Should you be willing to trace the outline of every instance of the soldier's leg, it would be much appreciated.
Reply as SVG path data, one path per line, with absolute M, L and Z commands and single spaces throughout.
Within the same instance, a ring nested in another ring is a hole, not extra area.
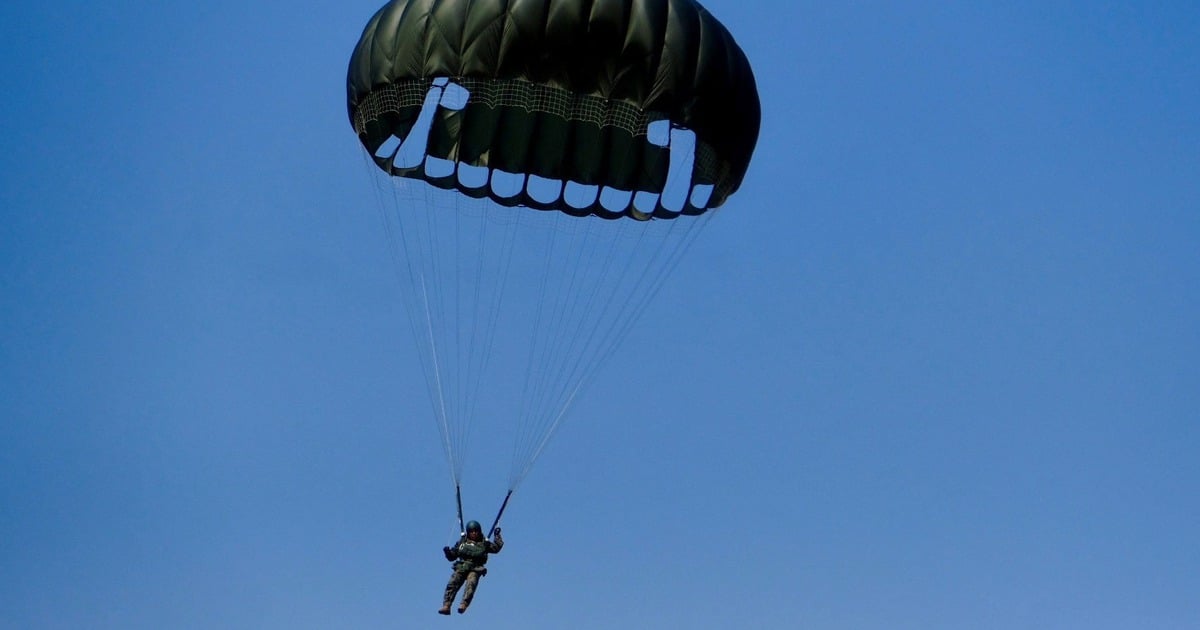
M 458 591 L 466 579 L 466 574 L 454 570 L 449 580 L 444 593 L 443 608 L 440 612 L 444 611 L 444 614 L 449 614 L 450 607 Z
M 460 613 L 464 612 L 470 604 L 472 600 L 480 578 L 480 573 L 473 571 L 467 575 L 465 582 L 466 585 L 464 591 L 463 596 L 458 609 Z

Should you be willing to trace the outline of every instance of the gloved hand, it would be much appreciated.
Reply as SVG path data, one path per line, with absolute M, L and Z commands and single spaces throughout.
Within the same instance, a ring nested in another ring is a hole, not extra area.
M 494 530 L 494 535 L 499 535 L 501 532 L 501 528 L 497 527 Z
M 455 560 L 454 555 L 451 549 L 446 545 L 443 549 L 443 553 L 447 560 Z

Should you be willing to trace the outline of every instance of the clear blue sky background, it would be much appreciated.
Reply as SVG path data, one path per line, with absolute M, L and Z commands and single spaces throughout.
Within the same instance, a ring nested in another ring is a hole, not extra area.
M 447 475 L 357 141 L 345 119 L 344 72 L 351 49 L 378 1 L 14 2 L 0 4 L 0 626 L 7 628 L 458 628 L 1191 629 L 1200 625 L 1200 6 L 1193 2 L 832 3 L 710 0 L 705 4 L 736 33 L 756 69 L 764 108 L 763 137 L 745 185 L 705 232 L 647 316 L 673 325 L 640 327 L 612 361 L 656 377 L 616 389 L 592 389 L 518 494 L 506 520 L 508 540 L 469 615 L 447 621 L 434 614 L 448 570 L 439 550 L 454 529 Z M 467 509 L 490 519 L 495 489 L 481 483 Z

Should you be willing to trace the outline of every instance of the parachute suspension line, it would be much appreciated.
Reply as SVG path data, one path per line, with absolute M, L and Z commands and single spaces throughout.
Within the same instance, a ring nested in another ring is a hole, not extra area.
M 457 207 L 450 217 L 452 226 L 452 239 L 449 262 L 450 281 L 448 288 L 453 292 L 453 300 L 447 303 L 450 317 L 441 321 L 450 323 L 446 331 L 449 350 L 453 353 L 451 367 L 454 371 L 451 381 L 452 390 L 450 394 L 461 430 L 460 453 L 466 453 L 468 419 L 463 412 L 463 392 L 462 387 L 463 369 L 463 347 L 461 339 L 462 323 L 461 305 L 460 256 L 462 230 L 459 225 L 460 217 Z M 427 196 L 432 193 L 426 188 Z
M 453 300 L 448 299 L 445 303 L 449 316 L 440 320 L 449 324 L 445 331 L 446 341 L 453 353 L 451 386 L 458 429 L 459 442 L 456 451 L 464 457 L 468 450 L 471 422 L 466 413 L 466 393 L 463 386 L 466 368 L 462 335 L 464 320 L 462 309 L 462 291 L 461 264 L 463 231 L 457 198 L 451 197 L 455 201 L 454 206 L 446 216 L 450 221 L 451 242 L 447 243 L 450 255 L 445 262 L 449 268 L 448 289 L 453 291 Z M 438 196 L 431 187 L 426 188 L 427 199 Z M 445 213 L 445 209 L 435 207 L 434 212 Z
M 711 210 L 689 222 L 682 236 L 677 240 L 653 279 L 648 284 L 645 292 L 632 308 L 626 310 L 624 322 L 615 322 L 611 328 L 615 330 L 615 334 L 601 335 L 600 339 L 608 339 L 606 347 L 601 353 L 601 360 L 596 363 L 601 365 L 623 342 L 633 328 L 632 324 L 639 320 L 674 270 L 678 265 L 716 211 Z M 674 230 L 677 226 L 673 223 L 670 230 Z
M 410 221 L 405 232 L 414 236 L 405 240 L 405 255 L 414 266 L 419 266 L 420 272 L 414 280 L 413 291 L 417 292 L 425 325 L 425 345 L 419 344 L 430 375 L 430 396 L 437 411 L 452 479 L 457 488 L 462 478 L 461 443 L 461 428 L 456 408 L 447 400 L 447 373 L 444 366 L 442 349 L 450 349 L 444 328 L 446 317 L 439 271 L 437 231 L 432 224 L 432 213 L 418 209 L 423 198 L 428 199 L 427 193 L 418 197 L 406 188 L 410 195 L 405 204 L 397 204 L 397 211 L 401 216 L 400 224 L 404 227 L 406 215 Z M 432 297 L 429 291 L 432 284 Z
M 487 202 L 454 195 L 456 243 L 455 289 L 458 303 L 467 302 L 467 307 L 461 309 L 456 328 L 459 351 L 457 386 L 461 389 L 459 403 L 463 425 L 462 454 L 468 451 L 483 382 L 492 356 L 497 328 L 502 311 L 500 307 L 508 280 L 515 243 L 516 223 L 509 221 L 507 229 L 492 230 L 492 223 L 501 221 L 501 211 L 490 207 Z M 466 293 L 464 283 L 474 284 L 473 289 Z
M 436 387 L 432 394 L 445 411 L 442 416 L 447 440 L 448 459 L 456 486 L 461 482 L 463 469 L 462 455 L 463 427 L 460 409 L 451 401 L 455 401 L 453 388 L 454 374 L 447 371 L 442 358 L 443 353 L 451 362 L 456 351 L 447 328 L 452 322 L 448 317 L 446 300 L 444 295 L 446 275 L 443 270 L 445 265 L 440 254 L 443 250 L 439 237 L 440 231 L 436 224 L 445 214 L 441 208 L 431 207 L 433 203 L 428 185 L 421 184 L 422 195 L 411 204 L 415 231 L 421 236 L 406 253 L 411 258 L 415 256 L 423 265 L 421 296 L 426 308 L 424 313 L 428 324 L 428 346 Z M 432 284 L 432 298 L 430 294 L 430 284 Z
M 402 224 L 408 235 L 402 245 L 410 267 L 419 270 L 410 284 L 411 302 L 419 306 L 412 321 L 421 322 L 418 346 L 451 471 L 456 487 L 461 483 L 477 413 L 495 346 L 516 247 L 522 213 L 495 208 L 487 201 L 466 198 L 419 182 Z
M 577 218 L 558 214 L 565 231 L 573 232 L 566 251 L 574 256 L 565 259 L 554 251 L 556 263 L 547 266 L 547 270 L 562 269 L 572 270 L 570 275 L 562 274 L 557 284 L 548 284 L 539 301 L 554 303 L 556 309 L 550 323 L 539 327 L 533 333 L 555 342 L 541 353 L 533 362 L 542 367 L 542 374 L 530 374 L 540 386 L 528 405 L 532 410 L 524 412 L 519 423 L 522 430 L 515 443 L 513 465 L 510 478 L 510 488 L 519 485 L 567 412 L 583 384 L 581 366 L 593 363 L 596 354 L 595 333 L 610 315 L 629 279 L 638 277 L 629 271 L 640 262 L 630 252 L 628 232 L 635 230 L 641 235 L 640 223 L 627 220 L 607 221 L 593 217 Z
M 571 405 L 578 396 L 593 380 L 596 374 L 627 337 L 684 256 L 715 212 L 710 211 L 698 217 L 682 217 L 670 221 L 665 233 L 650 236 L 651 229 L 637 229 L 647 223 L 639 223 L 630 228 L 639 232 L 628 249 L 632 251 L 646 251 L 647 246 L 640 242 L 647 238 L 658 238 L 649 261 L 638 260 L 636 256 L 629 256 L 619 275 L 624 278 L 632 275 L 637 278 L 636 285 L 623 293 L 624 299 L 617 302 L 605 301 L 605 314 L 590 331 L 585 351 L 574 353 L 576 359 L 572 375 L 560 382 L 567 387 L 556 409 L 551 410 L 539 430 L 531 432 L 540 439 L 527 444 L 525 455 L 515 458 L 510 487 L 516 488 L 528 474 L 567 415 Z M 606 328 L 599 324 L 604 320 L 609 321 Z M 615 265 L 606 265 L 605 269 L 614 269 Z
M 625 218 L 613 221 L 554 212 L 512 210 L 447 193 L 430 185 L 391 179 L 397 230 L 386 220 L 389 250 L 398 271 L 407 270 L 408 299 L 404 301 L 417 346 L 459 502 L 463 468 L 482 388 L 501 322 L 508 280 L 519 241 L 524 255 L 535 254 L 543 263 L 532 265 L 532 317 L 518 315 L 526 327 L 532 319 L 522 394 L 515 424 L 510 492 L 521 484 L 549 444 L 576 401 L 628 335 L 713 214 L 667 220 L 636 221 Z M 405 264 L 401 269 L 397 248 L 405 252 Z
M 482 343 L 477 344 L 483 348 L 480 354 L 479 364 L 469 391 L 479 392 L 492 355 L 506 288 L 509 279 L 516 239 L 523 213 L 515 213 L 515 220 L 508 221 L 501 231 L 499 259 L 496 268 L 496 282 L 491 285 L 495 287 L 489 300 L 490 306 L 485 312 L 487 316 Z M 481 232 L 487 229 L 487 222 L 490 216 L 487 207 L 482 205 L 480 249 L 486 247 L 487 237 Z M 477 261 L 477 278 L 482 278 L 484 267 L 483 255 Z M 480 297 L 476 297 L 476 308 L 482 307 L 485 301 Z M 473 418 L 475 406 L 479 401 L 476 396 L 470 410 Z M 483 282 L 477 282 L 476 295 L 480 295 Z M 471 341 L 472 347 L 476 347 L 474 334 Z
M 534 264 L 535 303 L 521 320 L 533 323 L 525 353 L 527 362 L 515 426 L 510 491 L 521 485 L 580 395 L 623 342 L 715 211 L 664 221 L 605 220 L 553 212 L 530 212 L 488 206 L 486 202 L 449 195 L 424 183 L 411 184 L 391 177 L 394 212 L 381 212 L 396 273 L 406 284 L 406 307 L 436 419 L 458 498 L 468 443 L 498 331 L 507 296 L 506 289 L 518 249 L 527 254 L 540 253 L 541 265 Z M 404 250 L 404 265 L 397 250 Z
M 518 414 L 516 419 L 517 429 L 513 447 L 513 462 L 518 461 L 521 446 L 529 439 L 526 434 L 530 431 L 529 425 L 522 420 L 528 416 L 532 382 L 532 377 L 539 354 L 536 332 L 540 327 L 545 305 L 545 296 L 550 274 L 555 262 L 553 257 L 554 247 L 558 232 L 554 229 L 550 229 L 544 246 L 545 256 L 540 269 L 540 277 L 531 337 L 529 343 L 529 350 Z
M 468 276 L 473 280 L 474 287 L 469 301 L 470 309 L 470 334 L 466 347 L 468 351 L 466 360 L 458 364 L 465 367 L 465 372 L 459 383 L 462 393 L 461 406 L 464 418 L 468 420 L 468 432 L 473 425 L 470 421 L 474 416 L 475 404 L 478 400 L 473 394 L 478 391 L 474 386 L 477 381 L 475 369 L 476 359 L 481 359 L 486 365 L 486 351 L 473 351 L 477 346 L 477 340 L 481 317 L 485 314 L 480 312 L 480 296 L 483 272 L 482 255 L 476 255 L 473 275 Z M 479 224 L 475 231 L 476 237 L 473 247 L 468 251 L 482 252 L 487 228 L 486 221 L 481 217 Z M 463 220 L 463 212 L 456 196 L 456 205 L 460 206 L 456 211 L 456 222 Z M 461 291 L 461 283 L 456 282 L 456 295 Z M 461 254 L 455 258 L 461 260 Z M 461 235 L 461 230 L 455 233 Z M 468 434 L 467 445 L 470 442 Z
M 564 346 L 569 348 L 572 343 L 566 329 L 573 322 L 575 304 L 579 301 L 580 294 L 576 287 L 589 241 L 588 236 L 594 221 L 568 221 L 571 227 L 582 226 L 584 229 L 576 229 L 570 234 L 565 251 L 577 253 L 568 263 L 547 267 L 546 273 L 550 274 L 562 269 L 571 272 L 558 274 L 555 282 L 545 285 L 552 291 L 539 296 L 539 302 L 549 302 L 553 309 L 544 327 L 533 331 L 534 336 L 543 331 L 542 351 L 535 365 L 543 374 L 533 374 L 536 385 L 531 396 L 532 413 L 531 418 L 535 423 L 541 417 L 555 377 L 563 373 L 559 363 L 566 358 Z M 562 214 L 557 219 L 561 220 Z
M 569 277 L 563 277 L 556 293 L 545 298 L 558 306 L 558 310 L 545 331 L 545 336 L 555 343 L 547 350 L 544 366 L 548 376 L 540 378 L 541 392 L 533 397 L 533 411 L 522 422 L 530 427 L 521 454 L 515 458 L 510 480 L 512 486 L 519 484 L 542 449 L 579 389 L 578 366 L 590 360 L 589 341 L 605 317 L 612 296 L 621 286 L 609 279 L 618 267 L 615 263 L 617 248 L 628 221 L 619 221 L 613 224 L 591 217 L 582 220 L 568 217 L 565 221 L 569 226 L 577 226 L 568 251 L 576 253 L 569 263 L 561 266 L 573 270 Z M 589 272 L 592 278 L 580 279 Z
M 364 152 L 363 162 L 373 186 L 389 255 L 393 263 L 392 269 L 398 282 L 404 290 L 401 301 L 407 313 L 406 319 L 421 361 L 422 374 L 430 395 L 430 400 L 454 483 L 458 484 L 459 476 L 453 449 L 446 407 L 442 397 L 436 350 L 432 335 L 433 322 L 429 310 L 429 304 L 424 289 L 426 271 L 417 267 L 418 258 L 409 254 L 411 247 L 421 241 L 410 224 L 406 230 L 405 214 L 415 210 L 415 199 L 406 182 L 399 182 L 386 175 L 382 176 Z M 391 197 L 390 209 L 384 199 L 385 186 Z M 423 333 L 418 313 L 422 314 L 426 325 Z M 418 286 L 422 287 L 422 300 L 416 299 Z M 398 249 L 405 252 L 403 265 Z M 429 345 L 422 343 L 421 339 L 430 339 Z M 401 191 L 405 193 L 402 200 Z
M 607 340 L 596 352 L 596 359 L 586 366 L 584 374 L 577 377 L 576 386 L 563 404 L 549 429 L 533 454 L 525 471 L 526 475 L 565 417 L 571 403 L 583 387 L 592 382 L 593 375 L 600 369 L 633 329 L 633 324 L 640 320 L 642 315 L 662 287 L 669 276 L 700 232 L 696 227 L 707 222 L 712 213 L 707 213 L 694 221 L 690 221 L 682 237 L 666 257 L 666 262 L 660 265 L 653 261 L 645 266 L 646 270 L 657 269 L 657 273 L 649 283 L 644 282 L 648 275 L 639 276 L 639 285 L 627 295 L 626 303 L 633 306 L 623 306 L 615 310 L 614 317 L 608 331 L 597 336 L 600 341 Z M 663 241 L 669 240 L 669 233 L 677 228 L 679 222 L 675 219 Z M 635 301 L 635 297 L 643 284 L 647 287 Z M 663 250 L 656 248 L 655 259 L 659 258 Z
M 523 480 L 548 443 L 584 384 L 581 374 L 581 366 L 595 362 L 593 339 L 615 303 L 614 298 L 621 288 L 621 279 L 630 277 L 630 270 L 637 258 L 626 255 L 624 265 L 614 264 L 619 255 L 618 247 L 624 243 L 632 222 L 623 220 L 603 227 L 612 231 L 603 252 L 604 239 L 588 239 L 596 242 L 597 248 L 587 253 L 590 258 L 585 262 L 574 262 L 575 268 L 586 268 L 600 272 L 585 300 L 577 300 L 576 307 L 584 303 L 583 310 L 591 316 L 577 318 L 575 329 L 570 335 L 558 334 L 552 336 L 570 343 L 571 347 L 559 355 L 563 362 L 558 372 L 567 375 L 558 380 L 558 391 L 540 401 L 540 409 L 534 420 L 537 424 L 535 439 L 526 443 L 524 455 L 515 460 L 510 482 L 515 486 Z M 579 259 L 585 257 L 581 248 Z M 609 279 L 614 276 L 619 280 L 614 282 Z
M 544 270 L 547 280 L 539 294 L 539 303 L 552 303 L 552 310 L 548 323 L 536 325 L 531 332 L 533 343 L 541 342 L 538 355 L 532 359 L 527 378 L 534 386 L 527 400 L 527 407 L 517 421 L 523 430 L 515 449 L 513 469 L 510 473 L 510 488 L 519 482 L 517 469 L 529 458 L 531 446 L 537 443 L 543 430 L 543 408 L 555 379 L 561 379 L 562 371 L 558 364 L 565 351 L 560 347 L 570 342 L 564 329 L 571 319 L 565 312 L 573 306 L 569 298 L 573 295 L 578 296 L 574 289 L 586 250 L 577 242 L 582 239 L 584 244 L 589 244 L 586 238 L 593 222 L 586 219 L 579 221 L 563 221 L 563 214 L 555 217 L 569 235 L 564 252 L 576 254 L 561 263 L 557 258 L 546 264 Z M 550 281 L 549 274 L 559 272 L 554 282 Z M 555 257 L 553 245 L 546 255 Z M 564 270 L 570 270 L 569 276 Z
M 442 382 L 442 373 L 438 353 L 438 347 L 434 332 L 433 321 L 430 311 L 427 289 L 424 276 L 421 276 L 421 291 L 424 307 L 430 351 L 430 359 L 433 369 L 433 376 L 436 386 L 433 390 L 436 396 L 435 405 L 438 411 L 448 458 L 452 473 L 452 478 L 456 486 L 460 483 L 461 473 L 461 466 L 457 464 L 450 425 L 449 413 L 446 405 L 444 388 Z
M 554 282 L 548 282 L 539 300 L 554 306 L 549 321 L 533 330 L 534 338 L 541 341 L 541 352 L 534 364 L 538 369 L 529 374 L 536 386 L 529 400 L 530 410 L 519 420 L 525 431 L 520 443 L 521 451 L 515 458 L 511 482 L 519 482 L 517 469 L 530 458 L 533 451 L 541 441 L 552 418 L 552 406 L 563 390 L 571 387 L 570 372 L 565 364 L 580 350 L 579 342 L 586 327 L 595 325 L 595 308 L 580 308 L 585 304 L 591 305 L 602 292 L 603 283 L 582 281 L 589 273 L 610 268 L 609 264 L 595 264 L 602 241 L 594 233 L 603 221 L 592 217 L 581 219 L 558 213 L 555 218 L 568 235 L 562 252 L 550 252 L 555 261 L 546 267 L 546 274 L 559 272 Z
M 431 208 L 431 186 L 386 177 L 390 184 L 392 196 L 392 212 L 382 211 L 391 256 L 401 283 L 410 327 L 421 362 L 422 370 L 453 482 L 457 488 L 462 479 L 467 423 L 463 417 L 461 404 L 452 403 L 458 391 L 452 371 L 448 371 L 455 361 L 446 364 L 445 350 L 455 353 L 455 338 L 449 327 L 457 319 L 448 317 L 449 306 L 444 293 L 444 285 L 450 280 L 443 257 L 458 252 L 444 250 L 436 223 L 454 214 L 454 210 Z M 397 250 L 403 250 L 404 262 L 402 266 Z M 414 187 L 422 188 L 425 192 L 415 191 Z M 380 199 L 380 210 L 385 205 Z M 399 274 L 403 268 L 408 274 Z
M 582 384 L 580 370 L 593 356 L 591 350 L 597 332 L 608 317 L 621 286 L 620 281 L 609 283 L 608 279 L 618 267 L 614 260 L 617 256 L 617 245 L 624 240 L 624 233 L 628 232 L 630 221 L 618 225 L 618 232 L 611 241 L 603 263 L 588 262 L 589 266 L 603 270 L 603 275 L 595 284 L 596 290 L 590 293 L 585 311 L 598 313 L 593 324 L 585 328 L 581 319 L 576 333 L 570 336 L 572 344 L 578 344 L 581 350 L 567 353 L 564 358 L 574 357 L 571 367 L 563 366 L 568 377 L 562 380 L 560 389 L 554 398 L 547 401 L 548 405 L 558 401 L 558 414 L 552 406 L 545 407 L 544 417 L 550 420 L 546 433 L 552 433 Z M 618 278 L 631 278 L 636 257 L 625 255 L 625 265 L 614 275 Z M 643 234 L 640 232 L 632 248 L 635 252 Z M 607 291 L 602 290 L 606 285 L 612 287 Z M 619 315 L 619 307 L 613 315 Z M 541 445 L 535 450 L 540 451 Z M 603 299 L 599 299 L 603 292 Z
M 572 308 L 581 310 L 583 315 L 570 314 L 563 319 L 564 323 L 573 321 L 577 323 L 570 334 L 555 336 L 560 342 L 569 344 L 566 351 L 559 354 L 561 358 L 560 369 L 567 377 L 560 380 L 559 387 L 553 396 L 544 399 L 542 417 L 549 419 L 553 416 L 555 401 L 562 401 L 569 390 L 573 390 L 572 383 L 577 372 L 577 366 L 588 357 L 589 340 L 604 318 L 613 294 L 620 288 L 619 284 L 608 280 L 615 268 L 616 246 L 620 239 L 620 233 L 624 228 L 624 224 L 618 224 L 618 232 L 605 249 L 603 239 L 592 239 L 592 229 L 598 225 L 593 220 L 589 226 L 589 232 L 585 237 L 588 242 L 595 242 L 596 248 L 586 253 L 590 259 L 579 267 L 601 270 L 599 281 L 591 283 L 593 290 L 585 292 L 576 292 L 574 276 L 567 294 L 577 296 Z M 586 301 L 580 298 L 586 295 Z
M 496 347 L 505 302 L 525 213 L 492 206 L 485 200 L 468 199 L 425 184 L 382 175 L 375 187 L 389 252 L 398 278 L 409 325 L 454 486 L 460 489 L 476 413 L 489 379 L 488 369 Z M 383 184 L 390 187 L 391 207 L 383 200 Z M 365 168 L 374 168 L 364 156 Z

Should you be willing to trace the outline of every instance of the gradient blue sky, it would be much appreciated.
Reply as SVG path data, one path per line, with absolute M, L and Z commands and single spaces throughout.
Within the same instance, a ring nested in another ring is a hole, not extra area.
M 0 4 L 0 628 L 455 628 L 1190 629 L 1200 626 L 1200 6 L 1193 2 L 832 3 L 710 0 L 705 4 L 736 34 L 756 69 L 764 109 L 763 136 L 744 187 L 706 231 L 611 366 L 654 376 L 591 389 L 516 497 L 506 520 L 507 541 L 470 614 L 447 621 L 434 614 L 448 570 L 438 551 L 454 529 L 447 475 L 357 141 L 346 120 L 343 83 L 347 57 L 378 1 L 63 2 Z M 489 519 L 499 490 L 486 478 L 468 490 L 468 511 Z

